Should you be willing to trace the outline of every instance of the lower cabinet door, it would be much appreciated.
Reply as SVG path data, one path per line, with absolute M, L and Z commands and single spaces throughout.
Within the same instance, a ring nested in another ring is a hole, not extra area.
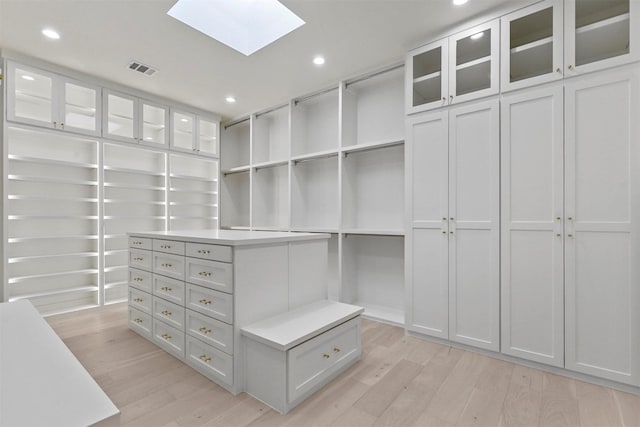
M 186 333 L 199 339 L 204 342 L 217 348 L 228 354 L 233 354 L 233 326 L 193 311 L 191 310 L 186 310 Z
M 128 320 L 129 327 L 136 332 L 148 339 L 152 339 L 152 319 L 150 315 L 132 307 L 129 307 Z
M 185 342 L 185 335 L 183 332 L 156 319 L 153 319 L 153 341 L 159 346 L 166 351 L 182 360 L 184 359 L 185 351 L 184 352 Z
M 217 382 L 221 382 L 229 386 L 233 386 L 233 358 L 217 349 L 201 341 L 190 336 L 186 336 L 186 362 L 191 366 L 209 378 Z
M 200 286 L 195 285 L 188 283 L 186 286 L 186 307 L 229 324 L 233 324 L 233 295 L 213 290 Z
M 153 314 L 154 318 L 158 319 L 180 330 L 184 330 L 185 322 L 185 311 L 184 307 L 178 305 L 167 301 L 161 298 L 154 296 L 153 299 Z
M 289 366 L 288 402 L 292 402 L 301 397 L 322 383 L 330 376 L 341 368 L 360 357 L 361 353 L 360 328 L 360 319 L 358 318 L 344 323 L 324 333 L 289 350 L 288 360 Z

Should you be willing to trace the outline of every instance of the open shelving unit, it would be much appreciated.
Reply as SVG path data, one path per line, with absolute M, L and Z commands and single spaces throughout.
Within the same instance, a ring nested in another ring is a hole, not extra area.
M 287 230 L 289 227 L 289 169 L 288 162 L 277 165 L 253 168 L 254 180 L 252 195 L 253 219 L 253 228 L 265 230 Z
M 169 192 L 168 196 L 169 230 L 202 229 L 214 229 L 218 227 L 218 178 L 217 161 L 197 157 L 169 154 Z
M 291 155 L 295 157 L 326 151 L 337 150 L 339 145 L 339 91 L 337 87 L 329 90 L 298 99 L 293 101 L 291 117 Z
M 220 223 L 222 228 L 239 229 L 248 229 L 250 226 L 250 172 L 248 168 L 246 170 L 233 172 L 222 172 L 222 179 L 220 191 L 221 209 Z
M 296 160 L 292 161 L 291 204 L 291 230 L 296 231 L 316 231 L 337 232 L 339 228 L 339 158 L 337 153 L 328 156 Z
M 27 298 L 45 315 L 99 304 L 98 165 L 98 141 L 49 132 L 16 127 L 7 127 L 7 187 L 5 216 L 8 224 L 6 237 L 7 267 L 4 275 L 6 299 L 12 301 Z
M 128 262 L 128 246 L 127 231 L 158 231 L 166 229 L 166 214 L 165 210 L 166 200 L 166 154 L 132 146 L 117 144 L 103 144 L 104 194 L 103 222 L 104 238 L 104 300 L 105 304 L 127 300 Z
M 227 125 L 222 127 L 221 132 L 221 172 L 225 172 L 248 167 L 250 163 L 251 122 L 250 117 Z
M 289 104 L 268 111 L 254 115 L 252 127 L 253 131 L 252 144 L 252 164 L 257 164 L 273 162 L 281 162 L 289 158 L 289 127 L 290 111 Z

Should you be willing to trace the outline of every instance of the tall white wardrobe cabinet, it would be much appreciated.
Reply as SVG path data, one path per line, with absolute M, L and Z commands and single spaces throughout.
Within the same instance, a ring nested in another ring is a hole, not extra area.
M 636 387 L 640 386 L 640 66 L 639 1 L 546 0 L 501 17 L 501 74 L 500 99 L 487 98 L 418 114 L 425 107 L 414 104 L 423 86 L 422 67 L 408 67 L 407 98 L 413 90 L 414 102 L 407 106 L 406 182 L 407 206 L 406 268 L 407 286 L 407 331 L 428 335 Z M 423 64 L 424 47 L 409 53 L 407 64 Z

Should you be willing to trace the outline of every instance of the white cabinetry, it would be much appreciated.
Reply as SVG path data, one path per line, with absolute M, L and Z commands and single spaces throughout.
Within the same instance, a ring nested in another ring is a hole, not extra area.
M 564 208 L 563 187 L 564 183 L 563 88 L 561 83 L 547 88 L 522 92 L 504 97 L 502 101 L 502 164 L 501 184 L 502 188 L 501 309 L 502 353 L 557 366 L 564 366 Z
M 217 157 L 218 153 L 218 122 L 212 119 L 205 118 L 193 113 L 172 109 L 171 112 L 171 122 L 172 130 L 171 145 L 172 149 L 177 151 L 194 152 L 198 154 Z
M 409 277 L 408 298 L 410 309 L 407 326 L 410 330 L 492 350 L 499 350 L 499 100 L 490 100 L 415 118 L 410 121 L 408 130 L 410 141 L 406 156 L 408 167 L 408 193 L 412 201 L 409 208 L 411 235 L 407 240 L 407 253 L 411 254 L 407 273 Z
M 100 91 L 98 87 L 39 69 L 19 64 L 8 62 L 7 115 L 8 120 L 56 129 L 96 136 L 101 133 L 100 118 Z
M 212 159 L 174 154 L 169 154 L 169 172 L 168 195 L 169 230 L 184 229 L 213 229 L 218 228 L 218 163 Z
M 640 56 L 640 47 L 636 45 L 640 39 L 640 30 L 637 23 L 640 18 L 640 4 L 632 0 L 597 1 L 577 0 L 546 0 L 505 16 L 501 19 L 502 91 L 511 90 L 620 65 L 638 60 Z
M 640 253 L 640 128 L 638 120 L 640 116 L 640 69 L 636 66 L 632 69 L 619 70 L 573 80 L 566 85 L 565 140 L 565 216 L 566 368 L 629 384 L 640 385 Z
M 129 95 L 109 90 L 103 88 L 103 99 L 105 115 L 104 120 L 105 128 L 103 133 L 104 137 L 127 142 L 133 142 L 156 146 L 166 146 L 168 139 L 167 131 L 168 125 L 168 107 Z
M 406 88 L 406 112 L 410 114 L 482 97 L 498 93 L 499 87 L 499 21 L 495 20 L 456 34 L 409 52 L 407 57 Z

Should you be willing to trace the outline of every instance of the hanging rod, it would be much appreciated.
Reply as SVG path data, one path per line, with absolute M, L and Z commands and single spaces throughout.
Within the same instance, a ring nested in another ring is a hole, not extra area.
M 295 159 L 292 161 L 294 166 L 298 164 L 299 163 L 301 163 L 314 160 L 328 158 L 335 157 L 339 156 L 338 155 L 337 151 L 333 153 L 329 153 L 321 155 L 310 157 L 309 158 Z
M 384 69 L 383 69 L 349 80 L 344 82 L 345 88 L 353 84 L 384 74 L 395 70 L 404 67 L 404 63 L 400 63 Z
M 396 140 L 365 147 L 357 148 L 351 150 L 348 148 L 343 149 L 342 153 L 345 158 L 350 154 L 379 150 L 387 148 L 391 148 L 400 145 L 402 145 L 406 142 L 402 139 Z
M 320 96 L 338 89 L 338 87 L 330 87 L 332 88 L 325 89 L 305 96 L 298 98 L 294 100 L 294 105 L 298 105 L 299 103 L 304 102 L 315 97 Z
M 263 115 L 265 115 L 280 109 L 287 107 L 289 104 L 290 103 L 286 103 L 271 108 L 265 111 L 261 111 L 261 112 L 255 114 L 256 119 L 257 118 Z
M 241 119 L 228 123 L 227 122 L 224 126 L 225 131 L 228 128 L 236 125 L 250 120 L 250 117 L 246 117 L 246 118 Z
M 234 171 L 235 170 L 226 171 L 222 172 L 223 176 L 231 175 L 236 174 L 249 172 L 249 170 L 247 169 L 242 169 L 244 170 L 240 170 Z

